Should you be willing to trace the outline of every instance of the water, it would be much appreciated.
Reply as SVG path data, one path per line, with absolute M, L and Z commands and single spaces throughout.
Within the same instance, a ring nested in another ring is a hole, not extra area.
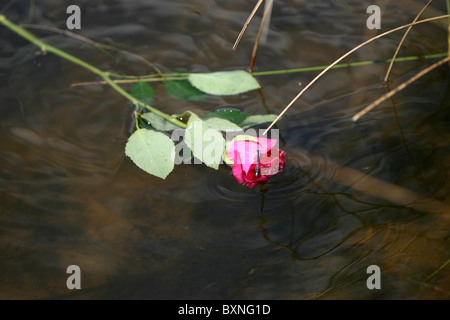
M 216 171 L 200 165 L 179 165 L 165 181 L 144 173 L 123 155 L 129 132 L 131 105 L 107 86 L 70 87 L 70 83 L 98 80 L 93 74 L 52 55 L 36 55 L 36 48 L 1 27 L 0 82 L 0 155 L 2 162 L 0 169 L 0 297 L 4 299 L 47 298 L 250 299 L 449 299 L 449 266 L 434 274 L 449 259 L 448 216 L 414 210 L 335 182 L 336 163 L 448 204 L 449 76 L 447 67 L 441 67 L 355 123 L 350 120 L 354 113 L 387 91 L 381 84 L 387 64 L 331 71 L 311 88 L 278 124 L 283 148 L 288 156 L 288 166 L 263 189 L 249 189 L 236 183 L 226 165 Z M 82 5 L 82 30 L 75 32 L 93 40 L 125 48 L 157 64 L 164 71 L 204 72 L 247 68 L 258 24 L 253 22 L 236 52 L 230 49 L 253 4 L 240 1 L 151 1 L 93 1 Z M 325 65 L 376 33 L 365 28 L 367 4 L 344 1 L 275 1 L 268 43 L 259 49 L 254 71 L 259 71 Z M 263 90 L 230 97 L 211 97 L 201 102 L 178 101 L 166 95 L 161 84 L 154 85 L 156 92 L 155 106 L 170 114 L 190 110 L 202 114 L 225 105 L 233 105 L 251 114 L 278 113 L 316 73 L 307 73 L 258 77 Z M 51 33 L 33 30 L 46 41 L 104 70 L 136 75 L 152 73 L 147 65 L 121 54 L 109 56 L 75 40 Z M 65 28 L 66 8 L 57 1 L 48 0 L 37 3 L 29 15 L 29 4 L 15 3 L 4 14 L 13 21 Z M 439 25 L 431 23 L 413 30 L 401 51 L 402 56 L 444 52 L 446 33 Z M 402 1 L 386 6 L 381 31 L 410 22 L 426 1 Z M 402 34 L 395 34 L 359 51 L 347 61 L 390 58 Z M 433 61 L 419 61 L 395 64 L 392 76 L 393 88 Z M 82 268 L 82 290 L 69 291 L 66 286 L 66 267 L 75 264 Z M 379 265 L 382 273 L 382 290 L 367 290 L 367 266 Z M 435 0 L 431 13 L 445 12 L 444 4 Z M 305 153 L 320 158 L 306 163 Z

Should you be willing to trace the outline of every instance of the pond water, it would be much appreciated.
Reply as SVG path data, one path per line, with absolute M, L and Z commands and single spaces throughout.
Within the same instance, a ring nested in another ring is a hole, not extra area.
M 288 161 L 285 171 L 272 178 L 264 188 L 251 189 L 238 184 L 225 164 L 216 171 L 203 165 L 178 165 L 165 181 L 147 174 L 125 157 L 124 149 L 129 133 L 132 105 L 108 86 L 96 85 L 71 87 L 71 83 L 98 80 L 92 73 L 53 55 L 41 55 L 36 47 L 0 26 L 0 158 L 0 299 L 449 299 L 450 293 L 448 214 L 434 214 L 385 199 L 337 182 L 331 162 L 439 201 L 443 209 L 449 204 L 450 75 L 446 64 L 416 82 L 355 123 L 350 120 L 355 113 L 387 91 L 382 82 L 388 64 L 331 70 L 297 101 L 277 126 Z M 74 33 L 141 55 L 165 72 L 202 72 L 247 69 L 262 13 L 258 12 L 235 53 L 231 48 L 256 0 L 71 1 L 80 6 L 82 14 L 81 28 Z M 427 1 L 322 1 L 290 0 L 274 2 L 268 41 L 258 49 L 254 72 L 326 65 L 371 36 L 412 21 Z M 235 106 L 250 114 L 279 113 L 318 72 L 307 72 L 257 77 L 262 89 L 235 96 L 210 97 L 200 102 L 176 100 L 165 93 L 162 83 L 153 84 L 156 94 L 154 106 L 172 115 L 189 110 L 202 114 L 223 106 Z M 149 66 L 125 54 L 107 54 L 75 39 L 30 28 L 45 41 L 104 70 L 131 75 L 145 75 L 153 72 Z M 46 25 L 66 30 L 66 6 L 55 0 L 16 1 L 3 12 L 14 23 Z M 426 23 L 413 29 L 400 52 L 401 57 L 447 52 L 445 23 Z M 389 59 L 402 36 L 401 32 L 376 41 L 352 55 L 345 62 Z M 390 84 L 394 88 L 437 59 L 395 63 Z M 382 30 L 367 30 L 367 6 L 377 3 L 382 9 Z M 77 264 L 81 270 L 81 290 L 68 290 L 66 268 Z M 377 264 L 381 271 L 381 289 L 367 289 L 368 266 Z M 434 1 L 424 18 L 446 13 L 444 1 Z M 321 159 L 302 166 L 301 155 L 307 153 Z

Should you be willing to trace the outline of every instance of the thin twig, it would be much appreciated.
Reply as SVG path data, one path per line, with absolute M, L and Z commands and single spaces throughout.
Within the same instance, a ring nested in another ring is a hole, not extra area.
M 264 135 L 272 128 L 275 123 L 279 121 L 279 120 L 307 89 L 313 85 L 321 76 L 331 69 L 335 65 L 355 51 L 367 44 L 377 39 L 397 31 L 408 27 L 412 25 L 415 25 L 431 21 L 450 17 L 450 15 L 441 15 L 443 16 L 434 17 L 422 20 L 395 28 L 386 32 L 376 36 L 364 42 L 346 53 L 331 64 L 303 88 L 297 96 L 289 103 L 277 117 L 268 127 L 263 134 Z
M 257 4 L 255 6 L 253 10 L 249 16 L 238 36 L 233 47 L 233 50 L 236 50 L 237 47 L 247 28 L 250 22 L 263 1 L 264 0 L 259 0 Z
M 375 101 L 353 116 L 352 120 L 355 121 L 359 120 L 361 117 L 370 111 L 378 105 L 387 99 L 391 97 L 400 91 L 406 88 L 407 86 L 433 70 L 446 62 L 450 61 L 450 56 L 443 59 L 424 69 L 394 89 L 390 91 Z
M 402 45 L 411 29 L 412 29 L 412 26 L 409 26 L 400 42 L 399 43 L 396 50 L 394 54 L 391 62 L 389 66 L 386 74 L 384 79 L 384 83 L 386 83 L 387 82 L 392 68 L 396 58 Z M 422 9 L 413 21 L 414 22 L 416 22 L 422 14 L 431 3 L 434 0 L 429 0 L 429 1 Z
M 103 78 L 113 89 L 133 103 L 133 104 L 142 106 L 148 110 L 153 112 L 171 122 L 183 128 L 186 128 L 186 124 L 155 108 L 138 100 L 111 80 L 111 73 L 103 71 L 88 63 L 62 50 L 47 44 L 27 30 L 15 24 L 6 18 L 4 15 L 0 14 L 0 23 L 41 49 L 42 52 L 50 52 L 64 59 L 80 66 Z
M 272 11 L 273 5 L 273 0 L 271 1 L 266 1 L 265 4 L 265 9 L 263 10 L 269 10 L 268 14 L 268 18 L 265 21 L 262 32 L 261 36 L 261 40 L 260 40 L 262 44 L 265 44 L 267 41 L 269 30 L 271 18 Z
M 160 69 L 155 66 L 154 64 L 143 57 L 137 54 L 108 45 L 97 42 L 85 37 L 66 30 L 62 30 L 57 28 L 55 28 L 48 26 L 37 25 L 31 24 L 21 24 L 22 27 L 29 29 L 36 29 L 43 30 L 60 34 L 76 39 L 89 44 L 95 47 L 98 47 L 119 52 L 126 55 L 133 57 L 143 62 L 152 68 L 158 75 L 163 76 L 163 74 Z
M 0 14 L 2 14 L 8 10 L 8 8 L 14 4 L 14 3 L 18 1 L 16 0 L 12 0 L 10 1 L 1 9 Z
M 270 16 L 272 9 L 273 0 L 268 0 L 269 5 L 267 6 L 265 11 L 264 12 L 255 42 L 252 54 L 252 56 L 250 64 L 249 69 L 250 74 L 253 70 L 253 68 L 256 56 L 256 52 L 257 52 L 260 39 L 264 25 L 266 19 L 268 15 Z
M 133 79 L 117 80 L 113 80 L 114 83 L 119 84 L 127 84 L 139 82 L 152 82 L 173 81 L 186 80 L 187 78 L 186 76 L 174 77 L 156 77 L 150 78 L 147 76 L 143 76 L 145 77 L 136 77 Z M 81 82 L 73 83 L 72 82 L 71 87 L 83 86 L 92 85 L 100 85 L 109 84 L 105 81 L 90 81 L 88 82 Z
M 449 258 L 446 262 L 430 275 L 425 278 L 425 280 L 428 280 L 434 276 L 442 270 L 450 263 L 450 259 Z

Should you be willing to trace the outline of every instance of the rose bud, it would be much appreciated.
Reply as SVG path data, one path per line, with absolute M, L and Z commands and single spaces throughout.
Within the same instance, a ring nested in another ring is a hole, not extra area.
M 251 136 L 239 135 L 234 138 L 228 145 L 223 157 L 225 162 L 232 167 L 233 175 L 238 182 L 252 188 L 257 184 L 261 182 L 267 182 L 270 176 L 277 174 L 283 169 L 286 161 L 286 157 L 284 152 L 275 147 L 278 142 L 277 140 Z

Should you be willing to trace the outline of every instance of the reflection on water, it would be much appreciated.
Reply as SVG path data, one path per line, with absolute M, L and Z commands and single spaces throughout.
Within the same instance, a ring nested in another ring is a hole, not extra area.
M 132 107 L 111 89 L 102 86 L 70 87 L 71 83 L 96 79 L 92 74 L 51 55 L 35 55 L 35 48 L 0 27 L 2 52 L 0 58 L 0 155 L 2 162 L 0 169 L 0 298 L 43 298 L 258 299 L 355 298 L 378 299 L 445 299 L 449 297 L 448 267 L 436 272 L 449 259 L 448 221 L 443 216 L 426 214 L 361 192 L 333 181 L 336 171 L 328 162 L 351 168 L 449 204 L 448 149 L 448 72 L 444 67 L 354 124 L 350 120 L 353 114 L 386 91 L 380 84 L 386 65 L 337 70 L 328 74 L 300 99 L 278 125 L 289 162 L 285 170 L 261 188 L 250 189 L 237 184 L 226 165 L 215 171 L 200 165 L 181 165 L 164 181 L 141 172 L 123 153 Z M 258 23 L 252 24 L 236 53 L 230 49 L 253 4 L 236 1 L 117 1 L 113 3 L 93 1 L 83 10 L 82 35 L 104 43 L 119 44 L 157 64 L 165 71 L 211 71 L 247 68 Z M 327 64 L 367 38 L 365 31 L 365 5 L 331 1 L 320 3 L 287 1 L 275 3 L 269 42 L 258 51 L 256 70 L 270 70 Z M 258 78 L 263 90 L 234 97 L 212 97 L 197 103 L 174 100 L 165 94 L 161 84 L 154 85 L 157 95 L 154 104 L 171 114 L 191 110 L 202 114 L 223 105 L 234 105 L 251 114 L 278 113 L 315 74 L 306 73 Z M 38 33 L 46 40 L 101 68 L 127 74 L 145 74 L 153 71 L 147 66 L 124 56 L 107 56 L 72 39 L 48 33 Z M 38 2 L 29 22 L 28 7 L 17 2 L 4 13 L 14 21 L 65 27 L 65 8 L 50 0 Z M 430 24 L 411 36 L 403 55 L 441 52 L 445 46 L 446 31 Z M 421 61 L 395 65 L 394 86 L 405 80 L 429 62 Z M 74 292 L 66 289 L 66 268 L 75 263 L 82 270 L 82 290 Z M 386 28 L 410 21 L 417 14 L 399 4 L 385 22 Z M 397 43 L 390 37 L 365 50 L 380 59 L 390 57 Z M 372 291 L 366 287 L 368 265 L 379 265 L 382 271 L 382 290 Z M 314 161 L 298 156 L 304 150 L 327 161 Z M 362 52 L 353 60 L 368 60 Z

